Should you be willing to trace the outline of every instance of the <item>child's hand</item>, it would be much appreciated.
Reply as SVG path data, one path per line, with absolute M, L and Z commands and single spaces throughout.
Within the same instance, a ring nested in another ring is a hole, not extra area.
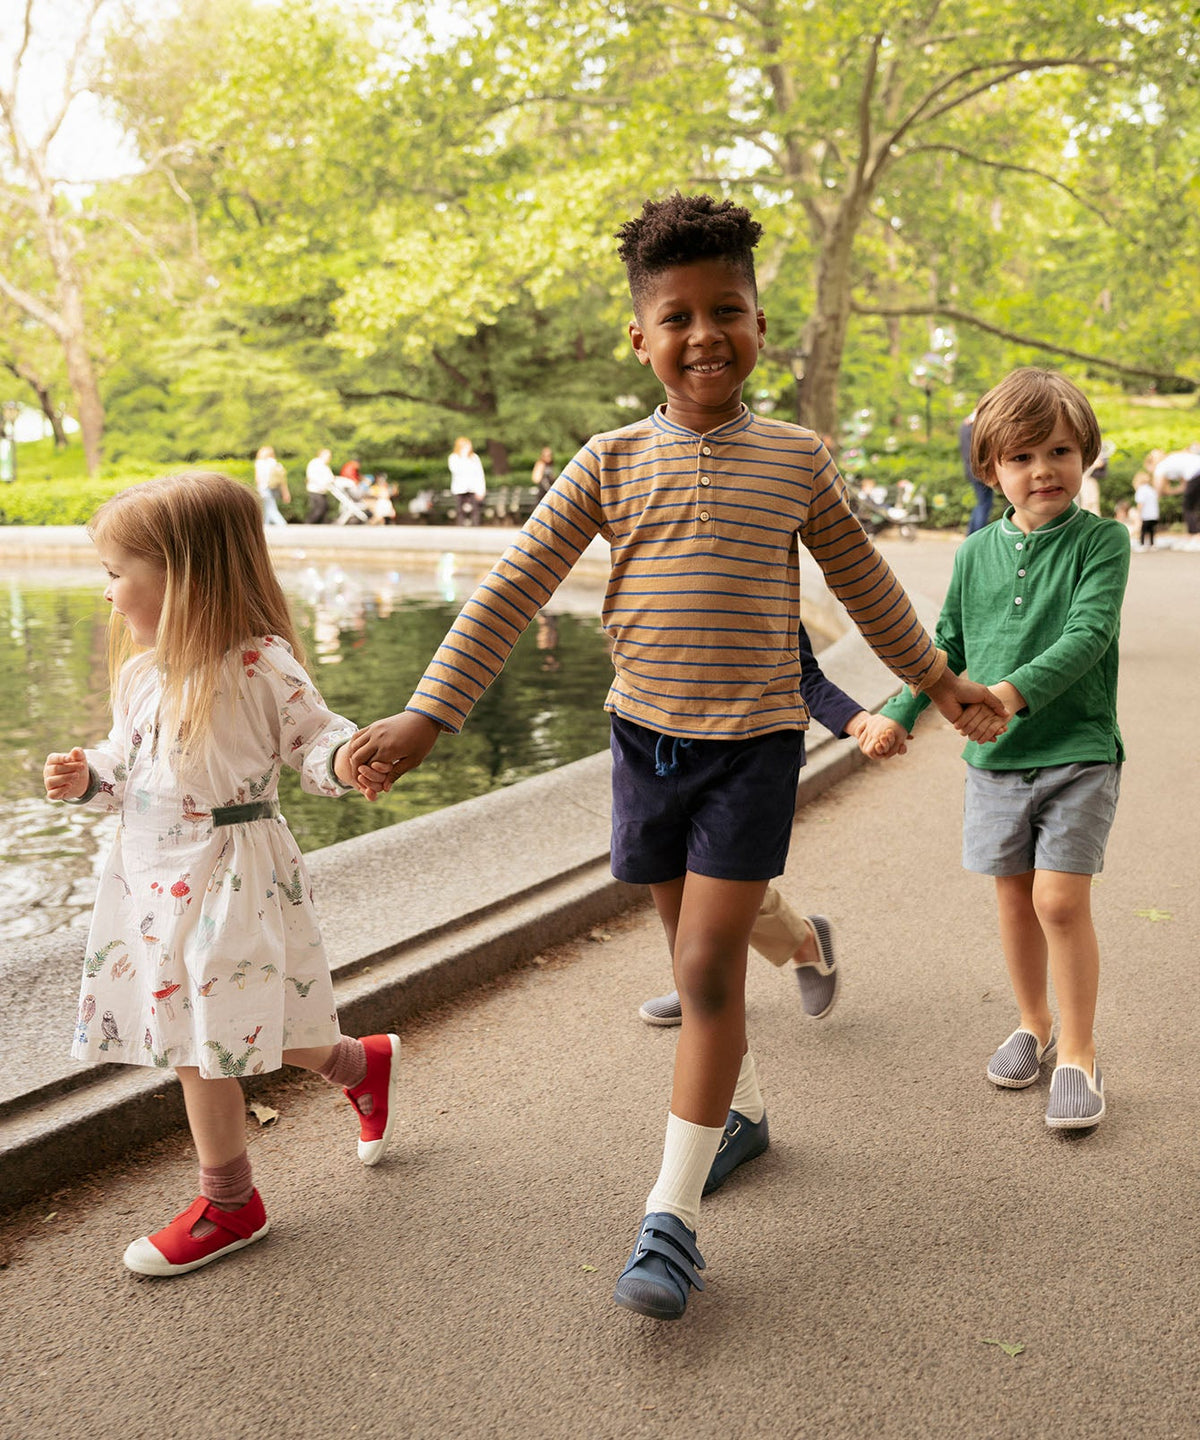
M 857 736 L 860 751 L 869 758 L 884 759 L 907 753 L 907 730 L 901 723 L 885 716 L 877 714 L 868 717 Z
M 355 786 L 372 799 L 374 794 L 388 791 L 396 779 L 422 763 L 434 746 L 442 729 L 432 719 L 414 711 L 406 711 L 377 721 L 359 731 L 344 748 Z
M 334 754 L 333 771 L 339 781 L 345 786 L 353 787 L 361 792 L 368 801 L 375 802 L 380 792 L 379 783 L 360 784 L 356 776 L 350 756 L 350 742 L 346 741 L 339 745 Z
M 47 756 L 43 770 L 43 780 L 48 799 L 58 801 L 80 799 L 86 791 L 89 783 L 89 766 L 83 749 L 76 747 L 66 754 L 54 753 Z
M 927 687 L 925 692 L 943 716 L 963 734 L 969 734 L 963 727 L 963 714 L 979 705 L 991 711 L 1006 723 L 1009 713 L 1003 701 L 986 686 L 956 675 L 948 667 L 934 684 Z M 995 734 L 1003 733 L 1004 725 Z M 970 724 L 978 725 L 976 717 Z
M 990 743 L 1006 730 L 1007 722 L 990 709 L 982 705 L 968 707 L 964 710 L 955 728 L 968 739 L 981 744 Z

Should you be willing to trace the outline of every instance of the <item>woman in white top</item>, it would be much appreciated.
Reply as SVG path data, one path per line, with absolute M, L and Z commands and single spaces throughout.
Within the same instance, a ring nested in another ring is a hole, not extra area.
M 478 524 L 481 517 L 483 499 L 486 493 L 486 483 L 481 459 L 474 450 L 471 442 L 466 436 L 459 436 L 448 459 L 451 476 L 451 491 L 456 500 L 456 523 L 460 525 Z

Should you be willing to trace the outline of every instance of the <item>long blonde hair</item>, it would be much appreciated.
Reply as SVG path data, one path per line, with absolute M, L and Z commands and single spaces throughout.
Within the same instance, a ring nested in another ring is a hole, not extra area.
M 248 487 L 216 472 L 192 471 L 173 474 L 126 489 L 104 502 L 87 526 L 94 543 L 112 545 L 165 571 L 164 598 L 153 647 L 153 659 L 163 678 L 163 721 L 167 734 L 179 734 L 188 752 L 203 752 L 211 736 L 214 702 L 225 678 L 228 654 L 267 633 L 288 641 L 300 666 L 305 659 L 288 605 L 268 555 L 259 499 Z M 109 630 L 109 671 L 113 686 L 123 662 L 138 649 L 122 618 L 112 612 Z

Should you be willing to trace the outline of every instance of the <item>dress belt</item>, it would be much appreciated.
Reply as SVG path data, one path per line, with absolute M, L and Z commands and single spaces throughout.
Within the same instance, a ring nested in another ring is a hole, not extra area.
M 280 814 L 280 806 L 276 800 L 254 802 L 224 807 L 214 807 L 211 812 L 212 824 L 214 828 L 240 824 L 260 820 L 277 818 Z

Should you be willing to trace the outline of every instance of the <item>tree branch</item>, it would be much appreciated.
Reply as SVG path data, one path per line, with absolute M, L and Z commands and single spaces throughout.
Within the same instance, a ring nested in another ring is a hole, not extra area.
M 1043 59 L 1016 59 L 1004 61 L 991 61 L 967 67 L 949 76 L 933 88 L 899 123 L 891 135 L 881 144 L 871 177 L 873 184 L 886 163 L 893 149 L 910 129 L 921 123 L 928 123 L 961 106 L 975 97 L 1024 73 L 1059 68 L 1105 69 L 1119 67 L 1120 62 L 1107 58 L 1092 60 L 1076 57 L 1070 58 L 1047 57 Z M 955 86 L 977 75 L 981 75 L 989 71 L 996 72 L 941 104 L 936 103 Z
M 851 308 L 855 314 L 888 318 L 897 317 L 937 317 L 967 325 L 1007 341 L 1071 358 L 1092 366 L 1108 369 L 1120 374 L 1186 385 L 1192 389 L 1200 388 L 1200 378 L 1163 370 L 1130 365 L 1101 356 L 1087 353 L 1035 337 L 1021 334 L 996 325 L 976 315 L 949 306 L 929 305 L 894 307 L 866 306 L 853 302 Z
M 952 154 L 969 162 L 987 168 L 1016 173 L 1040 179 L 1061 190 L 1080 206 L 1097 216 L 1110 228 L 1117 230 L 1103 209 L 1089 201 L 1064 182 L 1052 174 L 1033 167 L 989 159 L 953 145 L 941 143 L 919 144 L 903 151 L 899 158 L 906 158 L 915 154 L 935 152 Z
M 365 392 L 342 390 L 338 392 L 344 402 L 367 402 L 380 399 L 394 399 L 468 415 L 479 415 L 487 413 L 480 405 L 438 399 L 415 394 L 396 388 L 387 387 L 375 391 Z
M 61 340 L 65 340 L 67 331 L 60 316 L 32 295 L 14 284 L 2 273 L 0 273 L 0 292 L 32 319 L 50 329 L 53 334 Z

